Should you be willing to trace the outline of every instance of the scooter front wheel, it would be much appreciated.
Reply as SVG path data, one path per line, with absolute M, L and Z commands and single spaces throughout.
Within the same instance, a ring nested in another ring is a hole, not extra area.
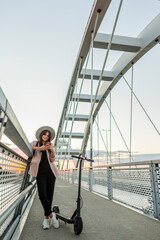
M 74 231 L 76 235 L 78 235 L 82 232 L 83 228 L 83 222 L 81 217 L 77 217 L 77 215 L 74 221 Z

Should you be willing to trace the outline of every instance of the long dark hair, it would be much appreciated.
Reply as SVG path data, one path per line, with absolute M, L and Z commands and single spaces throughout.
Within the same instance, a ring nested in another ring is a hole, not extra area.
M 38 146 L 38 142 L 40 147 L 41 146 L 43 145 L 42 142 L 42 136 L 46 134 L 46 132 L 49 132 L 49 138 L 48 140 L 50 143 L 51 139 L 51 135 L 50 131 L 46 130 L 42 131 L 37 142 L 36 146 Z M 32 158 L 35 154 L 35 150 L 33 150 L 33 155 Z M 49 151 L 48 149 L 49 153 L 51 153 L 50 149 Z M 41 152 L 42 152 L 42 151 L 41 150 Z
M 49 135 L 49 139 L 46 141 L 49 141 L 50 143 L 51 139 L 51 135 L 50 131 L 46 130 L 44 130 L 40 133 L 38 141 L 39 142 L 39 146 L 40 146 L 44 145 L 42 143 L 43 139 L 42 141 L 42 136 L 46 134 L 48 131 Z

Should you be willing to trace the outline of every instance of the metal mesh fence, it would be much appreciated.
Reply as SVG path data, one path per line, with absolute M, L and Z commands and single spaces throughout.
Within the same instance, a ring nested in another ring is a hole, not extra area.
M 9 154 L 0 153 L 0 212 L 2 212 L 12 200 L 13 198 L 19 194 L 26 166 L 27 161 L 23 159 L 12 154 L 7 153 Z M 14 215 L 14 210 L 12 213 L 2 225 L 1 224 L 0 231 L 0 237 L 6 229 L 12 220 Z
M 122 203 L 137 209 L 147 214 L 157 217 L 155 210 L 160 214 L 160 209 L 156 210 L 160 203 L 160 164 L 155 164 L 156 168 L 151 168 L 152 162 L 146 163 L 145 161 L 144 164 L 137 163 L 137 165 L 131 164 L 127 164 L 111 166 L 102 167 L 100 166 L 92 169 L 86 168 L 82 169 L 81 186 L 86 189 Z M 78 184 L 78 179 L 79 175 L 78 173 L 78 169 L 72 169 L 71 171 L 67 170 L 67 172 L 63 171 L 61 173 L 61 177 L 65 180 L 69 182 L 74 184 Z
M 107 169 L 103 169 L 99 168 L 100 169 L 94 169 L 93 172 L 92 188 L 93 191 L 102 195 L 107 196 L 108 196 L 107 179 Z
M 89 172 L 88 169 L 86 169 L 82 171 L 82 182 L 81 183 L 83 188 L 89 189 L 89 185 L 88 176 Z M 78 170 L 77 172 L 77 184 L 78 182 L 78 176 L 79 178 Z
M 143 211 L 146 213 L 150 213 L 152 214 L 154 213 L 152 201 L 151 183 L 149 166 L 147 167 L 137 168 L 115 169 L 112 170 L 112 181 L 113 195 L 113 199 L 121 202 L 125 204 L 133 207 Z
M 160 164 L 158 164 L 158 166 L 156 168 L 157 179 L 158 185 L 158 195 L 160 200 Z

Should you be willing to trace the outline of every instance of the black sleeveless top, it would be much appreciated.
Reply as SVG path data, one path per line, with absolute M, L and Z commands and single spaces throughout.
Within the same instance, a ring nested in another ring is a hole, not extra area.
M 52 171 L 49 164 L 46 151 L 42 151 L 41 161 L 40 162 L 39 167 L 38 174 L 49 174 L 51 171 L 52 173 Z

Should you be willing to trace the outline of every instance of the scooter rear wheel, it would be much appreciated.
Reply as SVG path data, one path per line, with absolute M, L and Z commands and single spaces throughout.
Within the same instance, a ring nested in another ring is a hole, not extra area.
M 83 222 L 81 217 L 77 217 L 77 215 L 74 221 L 74 231 L 76 235 L 78 235 L 82 232 L 83 228 Z
M 53 212 L 60 214 L 60 211 L 59 206 L 54 206 L 53 208 Z

